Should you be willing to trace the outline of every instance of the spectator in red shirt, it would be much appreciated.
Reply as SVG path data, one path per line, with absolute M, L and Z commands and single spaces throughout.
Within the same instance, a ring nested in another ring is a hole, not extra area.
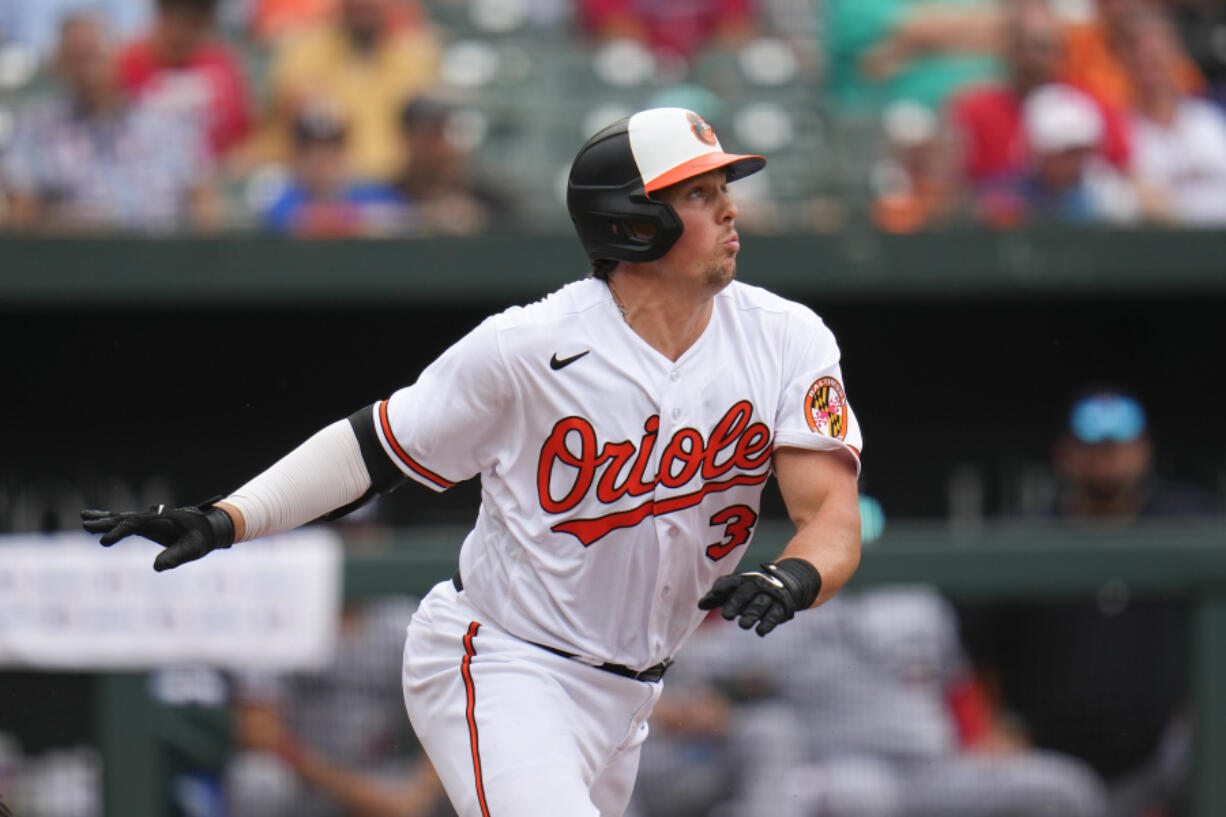
M 710 41 L 717 39 L 736 42 L 744 39 L 754 29 L 754 0 L 578 0 L 578 17 L 590 32 L 607 39 L 626 37 L 640 40 L 658 55 L 678 57 L 683 60 L 690 60 Z
M 251 126 L 249 99 L 239 60 L 231 50 L 213 37 L 213 24 L 217 0 L 156 0 L 156 16 L 149 33 L 125 47 L 119 58 L 118 67 L 122 87 L 147 103 L 179 117 L 193 118 L 207 135 L 209 145 L 215 157 L 224 154 L 246 136 Z
M 1064 49 L 1064 38 L 1060 24 L 1044 0 L 1020 0 L 1007 6 L 1005 26 L 1005 58 L 1008 70 L 1008 84 L 982 86 L 965 91 L 952 100 L 951 115 L 961 147 L 962 172 L 969 183 L 976 185 L 1016 173 L 1028 164 L 1031 150 L 1022 128 L 1022 102 L 1033 89 L 1057 80 Z M 1123 113 L 1096 100 L 1103 122 L 1103 135 L 1099 151 L 1118 168 L 1127 167 L 1130 147 Z

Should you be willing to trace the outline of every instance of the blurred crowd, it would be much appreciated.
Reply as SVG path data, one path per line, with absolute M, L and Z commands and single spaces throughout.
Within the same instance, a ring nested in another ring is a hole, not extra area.
M 298 237 L 469 234 L 502 229 L 565 230 L 559 183 L 575 146 L 597 127 L 638 107 L 677 103 L 706 115 L 732 147 L 766 154 L 773 166 L 745 195 L 745 227 L 764 231 L 837 229 L 850 218 L 868 218 L 883 231 L 908 232 L 962 223 L 1005 229 L 1042 222 L 1212 226 L 1226 221 L 1226 9 L 1208 0 L 483 0 L 0 0 L 0 227 L 15 231 L 174 233 L 256 229 Z

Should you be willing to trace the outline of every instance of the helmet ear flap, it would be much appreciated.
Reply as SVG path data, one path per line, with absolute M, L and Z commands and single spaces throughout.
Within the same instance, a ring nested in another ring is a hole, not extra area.
M 681 235 L 683 224 L 671 206 L 648 197 L 630 147 L 627 131 L 628 119 L 623 119 L 604 129 L 593 137 L 581 148 L 572 165 L 567 188 L 567 207 L 578 234 L 591 261 L 604 259 L 642 263 L 657 259 L 667 253 Z M 635 224 L 651 225 L 655 233 L 649 236 L 632 229 Z
M 572 209 L 572 219 L 591 261 L 606 259 L 642 263 L 658 259 L 667 253 L 681 236 L 683 224 L 673 208 L 667 203 L 650 199 L 640 189 L 632 194 L 622 188 L 599 189 L 571 184 L 572 199 L 584 198 L 587 207 Z M 649 230 L 635 229 L 646 225 Z

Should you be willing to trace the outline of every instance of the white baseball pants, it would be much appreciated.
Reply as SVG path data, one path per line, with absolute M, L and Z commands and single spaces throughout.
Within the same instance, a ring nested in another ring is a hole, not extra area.
M 442 582 L 424 598 L 407 631 L 402 687 L 411 722 L 460 817 L 621 817 L 630 799 L 642 744 L 648 733 L 647 719 L 661 691 L 661 684 L 631 680 L 558 655 L 507 634 L 491 622 L 451 582 Z

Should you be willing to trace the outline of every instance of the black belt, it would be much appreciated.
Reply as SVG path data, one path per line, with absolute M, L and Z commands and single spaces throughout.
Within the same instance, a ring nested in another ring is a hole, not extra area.
M 583 661 L 575 654 L 544 644 L 528 641 L 528 643 L 562 657 L 574 660 L 585 665 L 621 676 L 646 682 L 659 682 L 673 662 L 668 660 L 642 670 L 636 670 L 624 665 L 607 662 L 600 664 L 589 664 Z M 458 593 L 463 590 L 463 584 L 459 571 L 452 576 L 452 583 Z

